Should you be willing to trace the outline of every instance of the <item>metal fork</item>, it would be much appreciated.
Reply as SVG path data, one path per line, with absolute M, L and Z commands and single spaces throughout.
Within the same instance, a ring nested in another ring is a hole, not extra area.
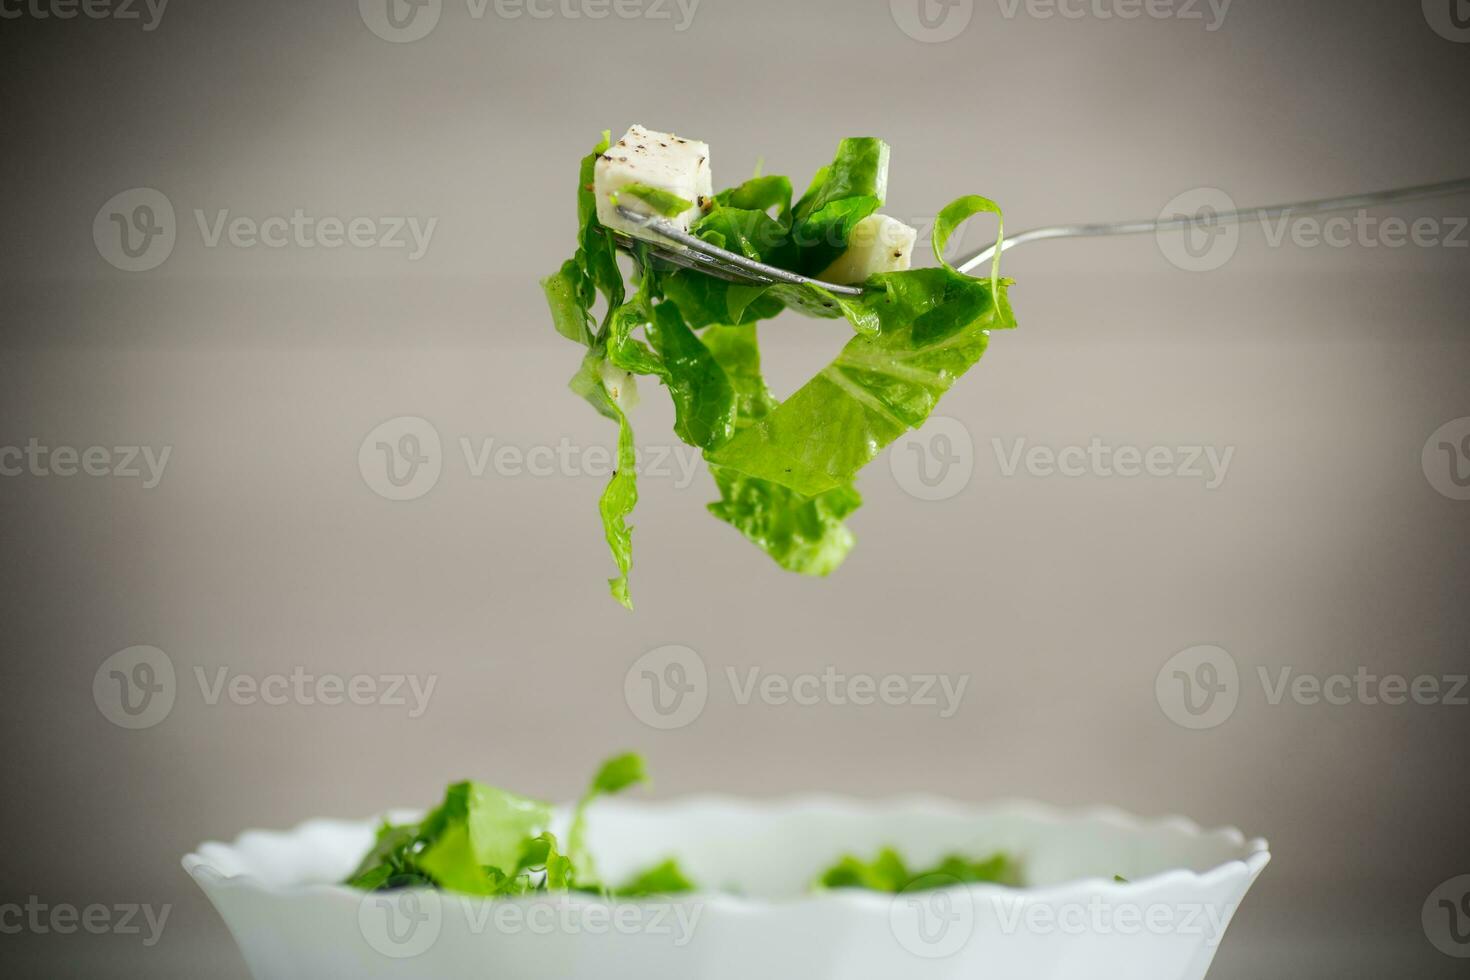
M 998 248 L 1002 253 L 1023 243 L 1047 239 L 1093 237 L 1179 231 L 1192 227 L 1209 228 L 1251 220 L 1267 220 L 1284 216 L 1358 209 L 1399 201 L 1443 197 L 1470 192 L 1470 178 L 1368 193 L 1228 211 L 1120 222 L 1044 226 L 1009 236 L 953 264 L 963 273 L 991 260 Z M 853 297 L 863 295 L 864 287 L 833 284 L 768 265 L 710 244 L 662 219 L 618 207 L 619 215 L 671 244 L 648 243 L 655 258 L 680 267 L 692 269 L 736 283 L 754 286 L 814 286 L 838 296 Z M 814 313 L 830 317 L 835 313 L 794 291 L 784 292 L 782 297 Z M 633 239 L 615 231 L 614 236 L 620 246 L 631 249 Z

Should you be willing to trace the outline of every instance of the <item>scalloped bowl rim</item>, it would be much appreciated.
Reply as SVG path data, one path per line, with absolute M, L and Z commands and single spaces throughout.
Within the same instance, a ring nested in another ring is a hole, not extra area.
M 919 811 L 963 818 L 1002 813 L 1050 824 L 1096 822 L 1117 828 L 1145 832 L 1163 831 L 1201 839 L 1214 838 L 1246 851 L 1243 857 L 1230 859 L 1203 872 L 1179 867 L 1122 882 L 1097 876 L 1070 879 L 1039 887 L 1012 887 L 988 883 L 957 884 L 941 890 L 979 895 L 1001 894 L 1037 902 L 1080 890 L 1098 889 L 1117 894 L 1138 894 L 1178 886 L 1205 888 L 1241 874 L 1252 880 L 1272 859 L 1267 840 L 1261 837 L 1248 838 L 1233 825 L 1206 829 L 1193 820 L 1176 814 L 1145 819 L 1113 806 L 1062 807 L 1021 799 L 1006 799 L 985 803 L 967 803 L 935 795 L 911 794 L 872 800 L 814 793 L 754 800 L 715 793 L 652 801 L 617 801 L 614 805 L 627 808 L 664 811 L 716 809 L 767 813 L 782 811 L 819 811 L 847 815 Z M 246 840 L 266 838 L 287 839 L 321 828 L 358 828 L 383 818 L 410 819 L 421 810 L 393 809 L 366 819 L 311 818 L 285 830 L 246 829 L 230 842 L 204 841 L 181 859 L 184 870 L 204 888 L 236 888 L 283 896 L 328 895 L 359 901 L 364 893 L 340 883 L 270 883 L 247 870 L 227 875 L 205 855 L 210 850 L 236 851 Z M 717 891 L 698 891 L 659 904 L 697 903 L 733 910 L 779 909 L 823 904 L 886 908 L 893 896 L 856 889 L 836 889 L 780 898 L 749 897 Z M 597 896 L 572 893 L 554 896 L 558 901 L 577 906 L 605 905 L 611 900 Z M 546 902 L 547 894 L 495 900 L 500 902 Z M 444 899 L 474 902 L 482 899 L 443 891 Z M 646 904 L 652 900 L 621 900 L 618 904 Z

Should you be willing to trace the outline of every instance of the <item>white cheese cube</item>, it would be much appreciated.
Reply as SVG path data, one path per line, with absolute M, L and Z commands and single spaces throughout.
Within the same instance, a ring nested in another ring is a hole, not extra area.
M 629 372 L 618 367 L 608 360 L 604 360 L 598 369 L 604 389 L 611 400 L 624 412 L 631 411 L 639 403 L 639 395 L 635 376 Z
M 858 223 L 850 236 L 847 250 L 815 278 L 841 285 L 860 284 L 873 274 L 910 269 L 913 248 L 917 237 L 917 230 L 888 215 L 872 214 Z
M 671 134 L 652 131 L 635 124 L 596 161 L 594 167 L 594 186 L 598 219 L 606 227 L 653 240 L 659 240 L 652 232 L 645 232 L 618 214 L 618 205 L 639 214 L 655 215 L 684 230 L 711 205 L 713 193 L 708 144 L 700 141 L 684 139 Z M 632 184 L 640 184 L 691 202 L 690 207 L 674 216 L 662 215 L 648 203 L 630 193 L 618 193 Z

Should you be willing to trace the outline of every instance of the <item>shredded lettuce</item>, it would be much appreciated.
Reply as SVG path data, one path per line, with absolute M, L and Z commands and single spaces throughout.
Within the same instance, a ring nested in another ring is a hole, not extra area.
M 575 809 L 565 852 L 550 829 L 552 806 L 477 782 L 465 781 L 448 786 L 443 802 L 417 823 L 395 825 L 384 822 L 373 846 L 345 882 L 348 886 L 370 891 L 410 887 L 433 887 L 474 896 L 503 897 L 537 893 L 574 891 L 631 897 L 692 891 L 694 886 L 673 859 L 636 874 L 625 884 L 609 888 L 598 879 L 584 842 L 586 808 L 599 796 L 615 794 L 646 781 L 643 759 L 628 753 L 605 761 Z
M 850 855 L 845 856 L 819 877 L 818 886 L 832 889 L 853 888 L 892 893 L 927 890 L 960 884 L 991 883 L 1014 887 L 1022 886 L 1022 876 L 1019 862 L 1001 851 L 979 860 L 956 854 L 946 856 L 933 866 L 925 869 L 910 869 L 902 857 L 893 849 L 885 848 L 870 862 Z
M 608 390 L 606 363 L 631 376 L 655 377 L 671 393 L 677 437 L 703 452 L 720 496 L 708 509 L 791 572 L 822 576 L 840 567 L 855 543 L 845 521 L 863 502 L 854 484 L 860 471 L 902 434 L 923 424 L 944 393 L 985 354 L 991 330 L 1016 326 L 996 257 L 987 280 L 960 274 L 942 253 L 954 230 L 976 213 L 1002 214 L 993 201 L 971 194 L 941 209 L 932 235 L 937 267 L 874 275 L 860 298 L 838 297 L 815 287 L 749 286 L 651 262 L 645 246 L 634 246 L 636 292 L 629 297 L 611 234 L 596 220 L 592 165 L 611 139 L 605 131 L 602 142 L 581 163 L 578 192 L 578 249 L 543 285 L 556 331 L 584 348 L 582 365 L 570 386 L 618 428 L 618 466 L 600 500 L 601 522 L 619 574 L 608 581 L 614 597 L 631 609 L 632 529 L 627 521 L 638 500 L 628 400 Z M 822 168 L 794 204 L 792 182 L 784 176 L 759 176 L 719 193 L 690 231 L 713 244 L 779 267 L 815 276 L 843 252 L 856 225 L 884 205 L 890 148 L 876 137 L 842 139 L 832 163 Z M 787 310 L 848 321 L 855 333 L 832 362 L 783 402 L 772 395 L 762 379 L 756 325 Z M 601 320 L 592 312 L 601 299 Z
M 597 800 L 648 782 L 644 759 L 630 752 L 605 760 L 572 811 L 565 849 L 550 829 L 554 810 L 549 804 L 477 782 L 465 781 L 448 786 L 442 803 L 415 823 L 382 825 L 371 848 L 344 884 L 368 891 L 424 886 L 479 897 L 496 898 L 546 893 L 580 892 L 615 898 L 639 898 L 690 893 L 699 888 L 673 857 L 635 873 L 619 885 L 607 885 L 598 875 L 585 841 L 588 808 Z M 952 854 L 927 869 L 911 870 L 896 851 L 884 848 L 871 862 L 846 855 L 817 878 L 813 888 L 855 888 L 894 893 L 966 883 L 990 882 L 1010 886 L 1022 885 L 1021 865 L 1005 852 L 978 859 Z

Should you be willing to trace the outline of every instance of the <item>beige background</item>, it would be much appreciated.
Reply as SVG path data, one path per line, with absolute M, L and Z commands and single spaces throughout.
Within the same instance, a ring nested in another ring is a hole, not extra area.
M 536 283 L 571 250 L 574 163 L 600 130 L 640 122 L 710 140 L 717 182 L 739 181 L 757 165 L 804 180 L 845 134 L 876 133 L 894 145 L 890 210 L 917 219 L 962 193 L 986 193 L 1005 205 L 1012 226 L 1156 215 L 1179 192 L 1211 185 L 1245 205 L 1467 176 L 1469 46 L 1436 35 L 1417 4 L 1236 1 L 1217 32 L 1192 19 L 1040 18 L 984 0 L 955 40 L 925 44 L 902 33 L 887 3 L 702 0 L 685 32 L 670 20 L 508 19 L 447 0 L 436 30 L 415 43 L 390 44 L 368 31 L 353 4 L 175 4 L 152 32 L 124 21 L 10 19 L 0 26 L 5 103 L 0 445 L 172 446 L 163 482 L 30 475 L 0 479 L 4 856 L 0 901 L 172 903 L 163 942 L 147 950 L 133 937 L 0 936 L 0 952 L 23 976 L 244 976 L 228 934 L 176 862 L 199 839 L 431 800 L 447 780 L 471 775 L 559 799 L 575 793 L 598 757 L 623 746 L 648 754 L 661 796 L 719 789 L 764 797 L 819 788 L 867 796 L 926 789 L 970 800 L 1012 795 L 1185 815 L 1270 836 L 1277 857 L 1235 923 L 1212 978 L 1462 976 L 1421 932 L 1420 905 L 1439 882 L 1470 870 L 1465 824 L 1470 707 L 1269 704 L 1255 672 L 1464 674 L 1470 618 L 1470 505 L 1435 492 L 1419 463 L 1431 431 L 1470 412 L 1470 249 L 1272 246 L 1259 226 L 1243 230 L 1235 258 L 1209 274 L 1176 269 L 1152 238 L 1028 245 L 1007 258 L 1021 329 L 1003 336 L 943 405 L 973 443 L 974 478 L 950 500 L 914 500 L 880 459 L 863 475 L 858 550 L 830 581 L 791 578 L 703 512 L 709 482 L 643 481 L 631 616 L 607 599 L 594 478 L 470 475 L 459 438 L 519 446 L 608 445 L 610 428 L 564 389 L 578 352 L 550 330 Z M 962 710 L 947 720 L 921 707 L 737 705 L 724 668 L 794 674 L 831 666 L 850 673 L 945 672 L 971 678 Z M 427 255 L 411 262 L 402 250 L 204 247 L 193 211 L 262 217 L 298 209 L 320 215 L 438 218 Z M 234 673 L 427 673 L 438 685 L 422 718 L 397 707 L 205 703 L 193 674 L 226 666 Z M 1003 476 L 992 444 L 1084 445 L 1095 435 L 1111 445 L 1235 447 L 1222 487 L 1191 479 Z M 645 727 L 623 701 L 624 673 L 644 651 L 673 642 L 697 649 L 716 678 L 704 715 L 675 732 Z M 1244 685 L 1233 718 L 1211 731 L 1178 728 L 1155 701 L 1155 675 L 1175 652 L 1209 642 L 1231 651 Z M 181 678 L 173 713 L 144 732 L 109 725 L 89 693 L 100 662 L 134 643 L 166 650 Z M 134 186 L 158 188 L 177 210 L 177 246 L 157 270 L 123 273 L 100 257 L 90 227 L 105 200 Z M 421 500 L 385 501 L 358 472 L 358 445 L 383 420 L 423 416 L 444 439 L 442 477 Z M 845 327 L 786 317 L 764 329 L 771 381 L 788 392 L 841 344 Z M 670 444 L 668 399 L 651 385 L 637 432 L 649 446 Z M 1445 221 L 1468 214 L 1464 198 L 1372 212 Z

